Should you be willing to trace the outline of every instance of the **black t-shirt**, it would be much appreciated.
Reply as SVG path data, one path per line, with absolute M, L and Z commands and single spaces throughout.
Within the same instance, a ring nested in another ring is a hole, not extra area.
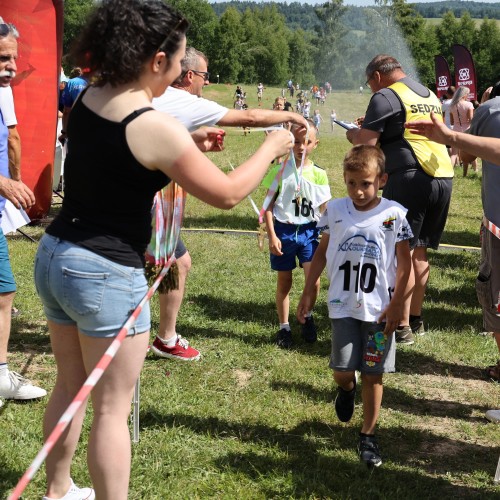
M 130 150 L 125 136 L 126 126 L 139 115 L 154 108 L 143 108 L 132 113 L 121 122 L 115 122 L 102 118 L 85 106 L 81 98 L 76 101 L 70 115 L 67 129 L 68 139 L 68 153 L 65 163 L 65 194 L 61 212 L 47 229 L 47 233 L 86 248 L 121 265 L 139 268 L 144 266 L 144 253 L 151 238 L 151 209 L 155 193 L 169 183 L 169 178 L 162 172 L 148 170 L 137 161 Z
M 379 139 L 381 148 L 386 156 L 386 171 L 390 174 L 400 170 L 416 169 L 420 167 L 411 149 L 403 139 L 404 129 L 404 124 L 406 120 L 406 114 L 401 102 L 395 93 L 390 89 L 385 88 L 373 94 L 368 107 L 363 123 L 362 128 L 372 130 L 381 134 Z M 408 77 L 399 80 L 406 85 L 417 94 L 423 97 L 429 97 L 430 91 L 426 87 Z

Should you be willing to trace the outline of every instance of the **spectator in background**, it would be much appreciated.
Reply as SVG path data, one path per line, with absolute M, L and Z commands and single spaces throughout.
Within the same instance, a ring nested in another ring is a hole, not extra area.
M 257 105 L 261 106 L 263 95 L 264 85 L 261 83 L 259 83 L 257 87 L 257 99 L 259 104 Z
M 331 130 L 332 134 L 334 132 L 335 122 L 335 121 L 337 118 L 336 112 L 334 108 L 333 110 L 332 108 L 330 116 Z
M 453 129 L 451 122 L 451 117 L 450 106 L 453 97 L 455 93 L 455 86 L 449 86 L 445 93 L 443 97 L 442 105 L 443 119 L 445 124 L 448 128 Z
M 454 94 L 456 90 L 455 86 L 449 86 L 445 93 L 443 97 L 442 103 L 442 107 L 443 119 L 445 124 L 448 128 L 453 129 L 453 125 L 451 123 L 451 118 L 450 105 Z M 447 148 L 453 167 L 457 161 L 458 155 L 458 149 L 450 145 L 447 145 Z
M 462 132 L 468 129 L 470 125 L 474 112 L 473 104 L 467 100 L 470 90 L 466 87 L 461 86 L 456 90 L 450 103 L 450 122 L 456 132 Z M 456 166 L 457 160 L 462 164 L 463 170 L 463 176 L 466 177 L 469 165 L 462 157 L 460 151 L 458 151 L 458 155 L 453 166 Z
M 58 102 L 58 110 L 61 115 L 61 119 L 64 110 L 63 95 L 64 90 L 67 84 L 68 80 L 65 76 L 61 76 L 60 83 L 59 81 Z
M 304 104 L 302 108 L 302 113 L 305 119 L 308 119 L 310 116 L 311 103 L 308 97 L 306 97 Z
M 276 98 L 273 104 L 273 110 L 278 111 L 282 111 L 284 110 L 284 106 L 285 100 L 283 97 L 276 97 Z
M 290 102 L 285 99 L 284 106 L 284 111 L 291 112 L 295 111 L 294 110 L 293 106 Z
M 319 109 L 315 109 L 313 115 L 312 120 L 317 130 L 317 134 L 318 138 L 320 134 L 320 126 L 323 120 L 323 119 L 320 113 Z
M 62 119 L 62 128 L 59 136 L 59 140 L 63 145 L 66 140 L 66 131 L 69 115 L 72 107 L 79 94 L 88 86 L 88 81 L 84 75 L 80 67 L 74 67 L 70 73 L 70 77 L 62 93 L 63 114 Z

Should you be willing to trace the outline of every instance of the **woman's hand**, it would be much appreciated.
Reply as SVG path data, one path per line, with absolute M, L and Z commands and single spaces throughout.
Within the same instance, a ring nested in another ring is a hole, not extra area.
M 264 144 L 273 148 L 274 148 L 274 158 L 284 155 L 288 154 L 293 147 L 294 143 L 294 139 L 292 133 L 284 129 L 282 130 L 273 131 L 267 134 Z
M 224 148 L 224 143 L 225 131 L 219 128 L 215 127 L 202 127 L 191 133 L 191 136 L 200 151 L 205 152 L 209 152 L 222 151 Z

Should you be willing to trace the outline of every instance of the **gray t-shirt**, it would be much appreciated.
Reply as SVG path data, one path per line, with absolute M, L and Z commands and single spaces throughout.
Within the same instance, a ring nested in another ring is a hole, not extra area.
M 406 114 L 398 97 L 391 89 L 384 88 L 373 94 L 366 113 L 362 127 L 380 133 L 380 145 L 386 157 L 386 170 L 389 174 L 399 171 L 420 168 L 417 160 L 412 150 L 403 139 L 404 129 Z M 406 85 L 419 96 L 428 97 L 431 92 L 426 87 L 408 77 L 405 77 L 399 81 Z
M 487 218 L 496 225 L 500 227 L 500 158 L 499 163 L 495 164 L 484 160 L 482 162 L 482 200 L 484 213 Z M 475 112 L 468 133 L 476 136 L 500 138 L 500 97 L 496 97 L 482 104 Z

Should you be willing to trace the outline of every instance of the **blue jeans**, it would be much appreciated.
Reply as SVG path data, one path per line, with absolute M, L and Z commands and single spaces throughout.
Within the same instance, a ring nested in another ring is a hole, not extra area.
M 87 335 L 95 337 L 112 337 L 116 336 L 135 308 L 147 292 L 148 288 L 144 270 L 117 264 L 86 249 L 61 239 L 45 234 L 41 239 L 35 260 L 35 285 L 44 307 L 44 311 L 48 319 L 59 324 L 77 326 L 78 330 Z M 129 335 L 146 332 L 150 330 L 150 311 L 148 302 L 144 307 Z

